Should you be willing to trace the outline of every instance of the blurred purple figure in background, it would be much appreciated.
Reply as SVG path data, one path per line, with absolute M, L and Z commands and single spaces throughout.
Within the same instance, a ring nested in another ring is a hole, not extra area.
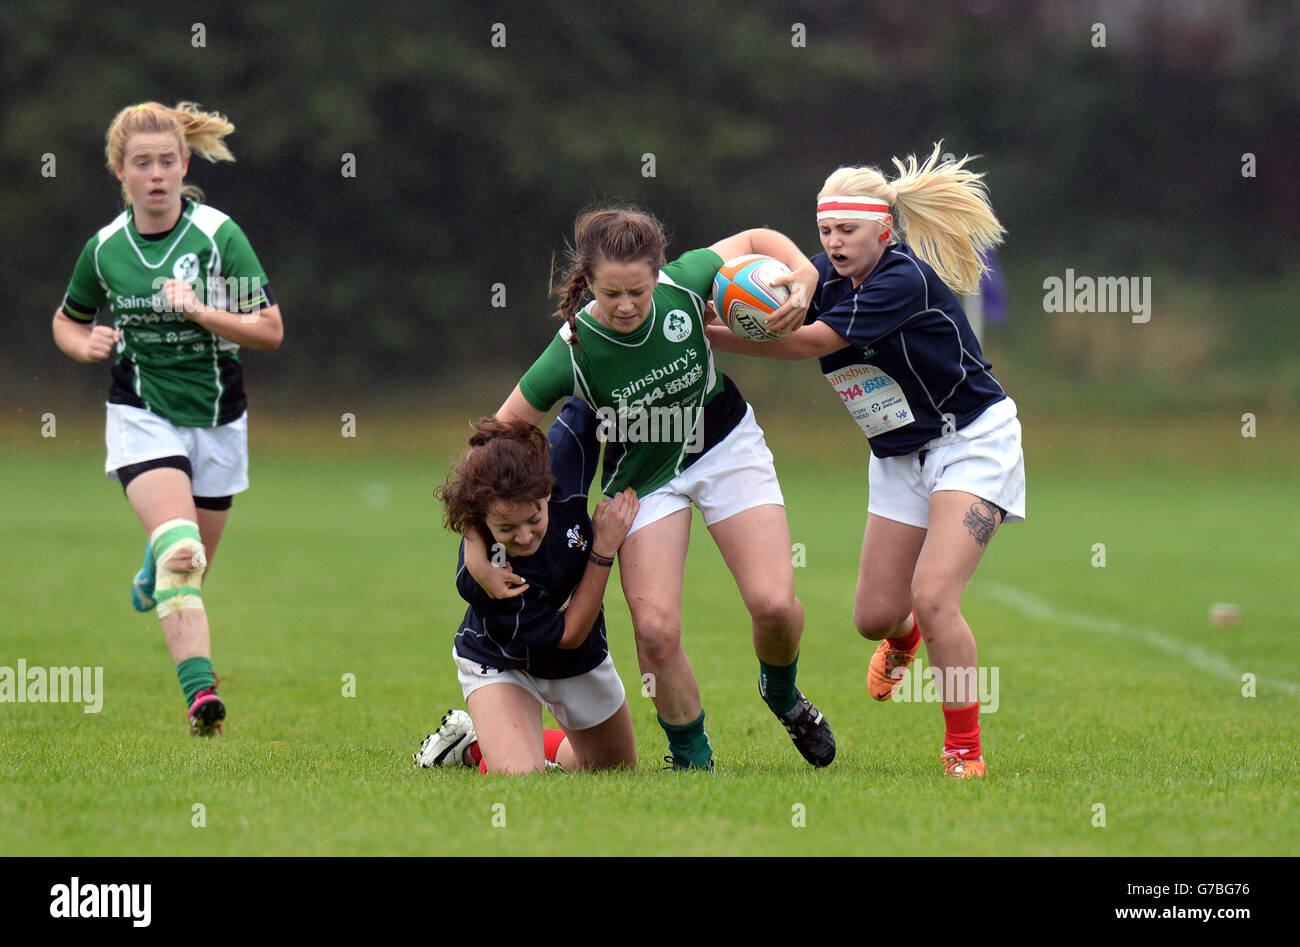
M 978 295 L 962 296 L 962 304 L 977 338 L 982 344 L 984 336 L 983 331 L 985 324 L 996 324 L 1005 322 L 1008 316 L 1008 307 L 1006 289 L 999 267 L 996 252 L 990 248 L 984 257 L 988 270 L 981 276 Z

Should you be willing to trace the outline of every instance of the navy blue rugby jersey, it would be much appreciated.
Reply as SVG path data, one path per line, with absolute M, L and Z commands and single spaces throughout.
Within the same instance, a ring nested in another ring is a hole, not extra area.
M 882 458 L 915 452 L 937 437 L 955 432 L 977 418 L 986 408 L 1008 396 L 993 375 L 966 316 L 952 290 L 904 242 L 887 248 L 877 265 L 855 291 L 850 278 L 838 276 L 825 251 L 811 258 L 819 273 L 819 282 L 806 322 L 824 321 L 847 341 L 847 347 L 820 358 L 821 369 L 867 438 L 874 455 Z
M 454 643 L 458 656 L 491 668 L 524 671 L 536 677 L 551 679 L 572 677 L 595 669 L 608 654 L 603 606 L 588 637 L 579 648 L 562 650 L 557 647 L 564 633 L 565 615 L 560 611 L 579 584 L 587 565 L 593 531 L 587 508 L 589 486 L 595 474 L 599 451 L 597 436 L 598 416 L 586 403 L 571 397 L 549 430 L 550 455 L 556 486 L 548 505 L 548 529 L 537 552 L 529 556 L 508 557 L 509 566 L 530 585 L 522 595 L 508 599 L 492 599 L 465 569 L 463 540 L 460 550 L 456 580 L 457 591 L 469 604 Z

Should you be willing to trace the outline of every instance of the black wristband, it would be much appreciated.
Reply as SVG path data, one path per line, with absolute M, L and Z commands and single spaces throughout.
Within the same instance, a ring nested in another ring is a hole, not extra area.
M 595 553 L 593 549 L 589 554 L 589 561 L 601 567 L 608 568 L 612 567 L 614 560 L 613 558 L 605 558 Z

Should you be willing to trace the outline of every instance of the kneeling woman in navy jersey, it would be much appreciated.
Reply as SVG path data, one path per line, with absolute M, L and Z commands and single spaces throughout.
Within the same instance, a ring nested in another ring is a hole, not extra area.
M 470 438 L 471 447 L 439 490 L 447 528 L 462 533 L 469 528 L 486 529 L 494 539 L 493 556 L 524 582 L 521 595 L 503 599 L 490 597 L 465 570 L 463 541 L 455 584 L 468 606 L 452 652 L 470 714 L 448 712 L 438 732 L 427 738 L 415 760 L 425 766 L 480 762 L 487 772 L 519 773 L 542 769 L 550 762 L 566 769 L 636 766 L 633 730 L 624 689 L 608 651 L 602 602 L 612 563 L 640 506 L 632 489 L 602 501 L 591 518 L 587 512 L 587 493 L 599 455 L 594 411 L 575 398 L 566 404 L 545 438 L 533 424 L 484 418 Z M 563 731 L 542 731 L 542 706 L 555 716 Z
M 823 251 L 808 263 L 819 277 L 806 325 L 778 342 L 747 343 L 716 323 L 706 330 L 715 349 L 778 359 L 820 358 L 821 369 L 870 444 L 868 513 L 854 607 L 854 623 L 862 636 L 881 642 L 870 663 L 867 689 L 876 700 L 889 700 L 924 639 L 943 701 L 946 728 L 942 759 L 946 775 L 964 779 L 985 775 L 974 683 L 977 658 L 974 637 L 960 610 L 960 597 L 999 525 L 1025 519 L 1025 483 L 1021 433 L 1015 406 L 992 373 L 954 291 L 974 293 L 983 266 L 982 253 L 1001 241 L 1004 231 L 990 207 L 979 175 L 964 168 L 968 159 L 940 164 L 938 146 L 925 162 L 894 160 L 900 176 L 890 182 L 875 168 L 841 168 L 829 176 L 818 197 L 817 220 Z M 900 210 L 906 241 L 899 240 L 891 207 Z M 786 282 L 808 276 L 797 270 Z

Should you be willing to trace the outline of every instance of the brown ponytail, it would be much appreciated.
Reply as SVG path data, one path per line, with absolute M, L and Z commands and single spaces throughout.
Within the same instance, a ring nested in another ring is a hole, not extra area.
M 595 208 L 580 214 L 575 222 L 573 243 L 566 245 L 566 262 L 558 280 L 552 279 L 551 294 L 561 299 L 555 314 L 575 330 L 576 314 L 581 308 L 596 266 L 606 260 L 623 263 L 644 260 L 656 274 L 666 261 L 665 252 L 667 241 L 662 224 L 651 214 L 631 206 Z M 569 344 L 578 345 L 576 331 L 572 331 Z M 552 277 L 555 271 L 552 260 Z

